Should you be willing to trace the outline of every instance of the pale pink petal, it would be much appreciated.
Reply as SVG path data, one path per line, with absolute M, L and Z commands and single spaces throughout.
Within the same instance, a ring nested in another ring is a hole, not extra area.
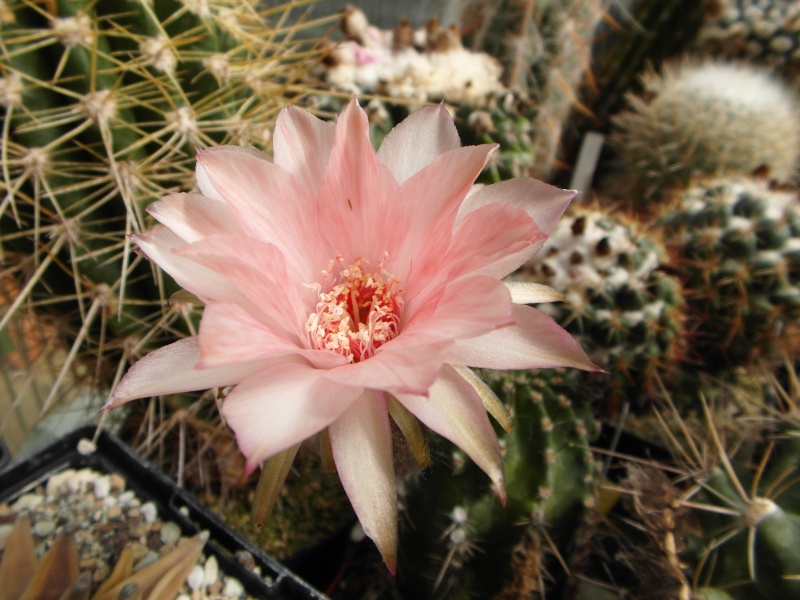
M 444 153 L 435 158 L 433 162 L 410 178 L 404 183 L 392 204 L 394 214 L 385 231 L 397 230 L 402 232 L 396 254 L 389 257 L 395 274 L 404 279 L 408 276 L 409 285 L 415 281 L 424 280 L 437 268 L 448 248 L 453 232 L 453 226 L 460 206 L 470 190 L 475 179 L 485 166 L 496 147 L 492 145 L 481 145 L 455 149 Z
M 391 393 L 407 393 L 425 395 L 437 376 L 438 371 L 453 341 L 443 341 L 431 335 L 423 328 L 419 328 L 415 331 L 406 331 L 390 342 L 378 348 L 375 355 L 365 360 L 326 371 L 325 377 L 332 381 L 369 388 L 389 391 Z
M 191 337 L 180 340 L 150 353 L 133 365 L 115 388 L 104 409 L 113 408 L 134 399 L 191 391 L 203 390 L 235 384 L 261 369 L 267 364 L 263 361 L 248 361 L 217 368 L 203 369 L 194 368 L 201 359 L 197 337 Z
M 321 369 L 330 369 L 345 363 L 344 357 L 333 352 L 309 349 L 304 346 L 299 346 L 284 335 L 267 326 L 238 305 L 225 303 L 214 303 L 205 307 L 202 317 L 198 334 L 201 356 L 200 367 L 205 368 L 223 366 L 251 360 L 266 359 L 296 355 L 308 360 L 314 367 Z
M 531 178 L 516 178 L 484 187 L 469 196 L 460 209 L 458 215 L 458 221 L 462 220 L 470 213 L 485 205 L 498 202 L 524 209 L 544 233 L 550 235 L 569 204 L 580 192 L 573 190 L 564 190 Z
M 185 242 L 195 242 L 218 233 L 243 234 L 234 216 L 227 204 L 199 194 L 175 193 L 164 197 L 148 206 L 147 211 Z
M 296 176 L 303 185 L 313 192 L 319 189 L 323 179 L 334 140 L 335 132 L 335 125 L 318 119 L 306 111 L 293 106 L 289 106 L 281 110 L 277 119 L 273 141 L 273 146 L 276 163 Z
M 388 168 L 378 161 L 370 141 L 366 114 L 353 99 L 347 106 L 340 116 L 336 127 L 335 143 L 329 159 L 327 171 L 318 196 L 319 204 L 318 221 L 322 224 L 321 233 L 333 251 L 329 259 L 341 254 L 348 263 L 362 257 L 371 260 L 379 260 L 384 250 L 393 253 L 404 231 L 395 229 L 397 224 L 393 217 L 399 209 L 396 205 L 398 185 Z
M 433 161 L 440 154 L 460 147 L 459 137 L 452 119 L 442 103 L 435 107 L 427 107 L 413 113 L 392 129 L 385 137 L 377 153 L 379 160 L 388 167 L 395 177 L 398 183 L 402 183 Z
M 218 235 L 206 239 L 201 243 L 188 245 L 179 251 L 180 256 L 190 259 L 225 277 L 229 288 L 222 293 L 228 297 L 239 297 L 238 303 L 244 306 L 252 315 L 257 316 L 268 326 L 291 337 L 297 345 L 304 345 L 307 337 L 305 322 L 316 303 L 315 292 L 304 286 L 289 274 L 284 255 L 276 246 L 248 236 L 235 236 Z
M 439 286 L 448 281 L 466 275 L 487 274 L 498 277 L 494 272 L 499 264 L 503 264 L 507 256 L 527 251 L 532 245 L 546 237 L 525 212 L 512 206 L 495 204 L 482 207 L 469 215 L 456 227 L 451 244 L 437 266 L 435 275 L 428 278 L 428 289 L 418 291 L 415 286 L 410 286 L 406 291 L 406 301 L 425 304 L 429 302 L 429 295 Z
M 180 250 L 185 249 L 187 245 L 183 240 L 163 226 L 156 226 L 147 233 L 139 235 L 132 235 L 131 239 L 135 242 L 142 252 L 175 280 L 178 285 L 200 298 L 206 304 L 212 301 L 244 301 L 239 293 L 233 289 L 225 275 L 178 254 Z
M 213 188 L 234 213 L 242 229 L 254 237 L 274 245 L 283 252 L 294 277 L 309 281 L 314 281 L 332 256 L 322 243 L 316 217 L 316 202 L 314 193 L 301 184 L 295 176 L 278 165 L 246 152 L 238 152 L 229 147 L 217 147 L 198 153 L 198 173 L 203 172 Z
M 428 334 L 429 338 L 437 341 L 454 340 L 474 337 L 499 328 L 514 324 L 510 294 L 507 287 L 496 279 L 480 276 L 459 279 L 448 284 L 442 295 L 437 299 L 424 303 L 415 311 L 409 310 L 408 317 L 402 324 L 403 330 L 400 337 L 423 328 Z M 395 341 L 387 343 L 387 348 Z
M 356 398 L 362 394 L 363 390 L 353 386 L 336 384 L 326 380 L 321 376 L 326 372 L 302 363 L 285 363 L 272 366 L 242 381 L 222 402 L 222 413 L 227 423 L 235 433 L 238 446 L 247 460 L 246 468 L 248 472 L 254 470 L 258 464 L 279 452 L 312 436 L 328 426 L 346 412 Z
M 197 161 L 195 174 L 197 183 L 201 193 L 209 198 L 220 201 L 226 201 L 214 186 L 204 165 Z M 260 160 L 268 162 L 272 162 L 272 157 L 263 152 L 250 147 L 234 146 L 220 146 L 204 150 L 205 152 L 212 151 L 233 152 L 235 153 L 248 154 Z M 203 151 L 197 151 L 199 155 Z
M 389 421 L 385 394 L 373 391 L 367 391 L 352 403 L 346 412 L 329 427 L 332 450 L 338 474 L 366 535 L 374 541 L 390 571 L 394 574 L 396 566 L 397 528 L 397 515 L 396 484 L 392 451 L 392 435 Z
M 439 377 L 430 389 L 430 394 L 428 398 L 412 395 L 398 395 L 397 399 L 423 423 L 432 430 L 451 441 L 464 451 L 491 479 L 503 499 L 505 497 L 503 467 L 500 450 L 495 431 L 488 419 L 486 410 L 480 397 L 472 385 L 468 382 L 449 365 L 445 365 L 442 369 Z
M 449 350 L 447 362 L 474 367 L 498 369 L 526 369 L 572 367 L 590 371 L 602 371 L 592 363 L 571 335 L 548 316 L 531 307 L 523 305 L 514 305 L 513 312 L 517 325 L 500 329 L 472 339 L 460 340 Z

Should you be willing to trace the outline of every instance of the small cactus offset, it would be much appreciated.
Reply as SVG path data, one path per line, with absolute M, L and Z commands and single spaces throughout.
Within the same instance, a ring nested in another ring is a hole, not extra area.
M 127 235 L 147 229 L 145 206 L 165 193 L 194 190 L 193 147 L 229 143 L 263 147 L 268 144 L 277 110 L 305 91 L 300 83 L 313 47 L 298 40 L 303 24 L 286 24 L 293 2 L 268 9 L 248 0 L 135 2 L 123 6 L 110 2 L 16 0 L 3 3 L 0 21 L 0 129 L 3 166 L 0 181 L 0 260 L 21 291 L 0 316 L 0 334 L 21 311 L 31 310 L 61 315 L 62 335 L 69 340 L 69 356 L 62 369 L 65 374 L 81 357 L 91 357 L 97 386 L 104 390 L 124 369 L 125 361 L 139 357 L 157 336 L 174 337 L 195 327 L 187 303 L 176 297 L 169 309 L 162 309 L 174 288 L 136 254 Z M 47 409 L 59 394 L 56 384 L 40 408 Z M 118 369 L 105 359 L 116 361 L 124 357 Z
M 398 573 L 400 588 L 411 597 L 471 598 L 489 597 L 502 592 L 507 594 L 531 581 L 545 587 L 545 571 L 560 568 L 552 554 L 568 555 L 574 532 L 580 524 L 584 510 L 593 505 L 596 471 L 589 444 L 597 429 L 588 407 L 589 401 L 574 375 L 560 370 L 527 372 L 484 373 L 490 386 L 503 401 L 514 419 L 514 428 L 500 439 L 504 457 L 507 496 L 505 508 L 495 493 L 487 488 L 477 469 L 447 443 L 438 447 L 433 469 L 422 475 L 420 481 L 408 480 L 401 495 L 404 508 L 403 546 L 414 550 L 403 555 Z
M 676 368 L 683 353 L 684 331 L 684 302 L 680 281 L 662 270 L 669 260 L 666 249 L 657 231 L 620 212 L 592 206 L 573 205 L 557 226 L 538 256 L 511 277 L 545 284 L 564 293 L 567 303 L 546 304 L 539 307 L 565 326 L 580 342 L 591 358 L 609 372 L 608 398 L 617 402 L 632 401 L 638 405 L 658 389 L 658 379 L 667 378 Z
M 795 176 L 800 150 L 800 114 L 794 94 L 766 71 L 747 66 L 717 62 L 684 62 L 665 66 L 661 75 L 650 73 L 643 77 L 644 96 L 628 95 L 629 109 L 614 118 L 618 131 L 616 139 L 625 173 L 623 183 L 629 198 L 636 198 L 636 208 L 646 213 L 650 208 L 646 202 L 673 188 L 686 185 L 693 176 L 727 174 L 750 175 L 759 172 L 780 183 L 789 181 Z
M 800 73 L 800 6 L 790 0 L 710 0 L 705 12 L 705 19 L 695 44 L 696 51 L 726 58 L 741 58 L 778 69 L 790 80 Z
M 796 352 L 794 345 L 800 309 L 800 209 L 796 192 L 771 189 L 763 180 L 748 178 L 721 178 L 699 181 L 677 194 L 674 202 L 665 206 L 661 219 L 684 281 L 693 334 L 691 343 L 693 357 L 703 362 L 706 368 L 716 371 L 738 365 L 746 365 L 754 358 L 765 360 L 779 358 L 781 351 Z

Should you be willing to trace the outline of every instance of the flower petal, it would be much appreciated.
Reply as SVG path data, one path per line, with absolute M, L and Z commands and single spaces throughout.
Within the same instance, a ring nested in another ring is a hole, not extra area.
M 566 190 L 552 186 L 532 178 L 516 178 L 484 187 L 469 195 L 459 210 L 457 222 L 461 221 L 470 213 L 485 205 L 497 202 L 508 204 L 524 209 L 543 232 L 550 235 L 569 204 L 580 192 L 575 190 Z
M 186 248 L 187 244 L 179 237 L 163 226 L 156 226 L 146 234 L 132 235 L 131 238 L 146 256 L 152 260 L 175 280 L 178 285 L 200 298 L 204 304 L 214 301 L 227 301 L 236 302 L 242 297 L 230 284 L 228 280 L 224 275 L 179 254 L 180 250 Z
M 556 302 L 565 302 L 566 298 L 563 294 L 548 286 L 532 282 L 506 281 L 505 283 L 511 294 L 512 302 L 516 304 L 530 304 Z
M 388 167 L 395 177 L 398 183 L 402 183 L 433 161 L 440 154 L 460 147 L 460 140 L 452 118 L 443 104 L 433 107 L 426 107 L 411 114 L 386 135 L 377 153 L 379 160 Z
M 373 391 L 367 391 L 353 402 L 345 413 L 329 427 L 330 437 L 335 463 L 344 488 L 352 504 L 366 535 L 374 541 L 388 568 L 394 574 L 396 566 L 397 535 L 397 493 L 392 452 L 392 437 L 385 394 Z
M 488 418 L 482 400 L 472 385 L 468 382 L 449 365 L 445 365 L 442 369 L 439 377 L 430 389 L 429 398 L 413 395 L 400 395 L 396 398 L 422 422 L 432 430 L 451 441 L 464 451 L 490 478 L 496 487 L 501 498 L 505 497 L 503 468 L 500 450 L 496 434 Z
M 222 413 L 227 423 L 235 433 L 238 446 L 247 459 L 246 468 L 249 473 L 260 463 L 281 451 L 307 439 L 327 427 L 342 415 L 363 391 L 357 387 L 336 384 L 324 379 L 323 372 L 303 363 L 285 363 L 272 366 L 242 381 L 222 402 Z
M 202 151 L 198 155 L 198 182 L 201 172 L 220 198 L 229 205 L 243 230 L 259 240 L 273 244 L 283 252 L 291 270 L 305 281 L 314 281 L 331 256 L 321 243 L 316 216 L 316 201 L 313 193 L 300 183 L 298 179 L 280 166 L 249 152 L 242 152 L 235 148 L 222 146 Z
M 267 364 L 263 361 L 248 361 L 216 368 L 200 369 L 195 368 L 200 359 L 199 345 L 196 336 L 180 340 L 150 353 L 133 365 L 115 388 L 104 409 L 110 409 L 135 399 L 191 391 L 203 390 L 235 384 L 261 369 Z
M 242 231 L 229 207 L 224 203 L 199 194 L 176 193 L 164 197 L 148 206 L 147 211 L 186 243 L 195 242 L 218 233 L 227 233 L 237 235 L 242 235 Z
M 284 254 L 274 245 L 246 236 L 217 235 L 206 239 L 202 242 L 186 246 L 179 251 L 180 256 L 188 258 L 225 277 L 228 289 L 220 291 L 219 301 L 225 302 L 225 298 L 238 298 L 235 302 L 246 308 L 252 315 L 260 318 L 263 323 L 275 331 L 284 332 L 299 346 L 306 344 L 307 338 L 305 323 L 315 299 L 315 292 L 298 282 L 296 276 L 290 277 Z
M 300 347 L 285 336 L 268 327 L 238 305 L 226 303 L 214 303 L 207 306 L 203 312 L 198 335 L 201 357 L 200 366 L 204 368 L 224 366 L 256 359 L 265 359 L 295 355 L 303 357 L 315 367 L 321 369 L 329 369 L 346 363 L 344 357 L 333 352 Z
M 433 338 L 421 327 L 415 331 L 406 331 L 377 350 L 375 355 L 365 360 L 326 371 L 325 377 L 332 381 L 374 389 L 384 390 L 393 394 L 400 393 L 409 393 L 425 395 L 437 376 L 438 371 L 453 341 L 443 341 Z
M 335 125 L 321 120 L 306 111 L 293 106 L 288 106 L 281 110 L 277 118 L 273 141 L 275 163 L 296 176 L 303 185 L 313 193 L 318 190 L 323 180 L 335 137 Z
M 540 368 L 573 367 L 589 371 L 603 371 L 592 363 L 572 336 L 552 319 L 534 308 L 523 305 L 514 305 L 513 313 L 518 325 L 496 330 L 475 338 L 457 341 L 448 353 L 448 362 L 473 367 L 499 369 L 533 369 Z

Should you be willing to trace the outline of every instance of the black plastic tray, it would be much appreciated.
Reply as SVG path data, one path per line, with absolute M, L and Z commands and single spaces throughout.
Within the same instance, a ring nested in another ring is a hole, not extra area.
M 126 478 L 128 488 L 134 491 L 143 502 L 151 501 L 156 504 L 163 519 L 173 521 L 181 527 L 185 535 L 193 535 L 205 529 L 211 535 L 203 552 L 216 556 L 221 568 L 225 573 L 238 579 L 250 595 L 260 599 L 295 600 L 327 600 L 325 596 L 265 553 L 254 546 L 244 537 L 230 529 L 194 497 L 136 454 L 115 436 L 103 430 L 97 440 L 95 452 L 85 455 L 78 452 L 77 447 L 81 439 L 93 439 L 97 428 L 91 425 L 80 428 L 65 436 L 23 462 L 0 472 L 0 502 L 16 497 L 41 484 L 53 474 L 69 468 L 88 468 L 107 473 L 118 473 Z M 235 557 L 235 552 L 245 550 L 250 553 L 261 570 L 260 576 L 240 564 Z

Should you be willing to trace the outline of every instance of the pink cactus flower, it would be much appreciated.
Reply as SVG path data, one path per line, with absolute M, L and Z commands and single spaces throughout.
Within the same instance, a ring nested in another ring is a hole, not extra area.
M 198 151 L 196 176 L 201 194 L 180 193 L 166 196 L 148 208 L 161 225 L 134 239 L 141 251 L 205 304 L 198 335 L 155 350 L 134 365 L 113 391 L 107 409 L 137 398 L 236 385 L 222 402 L 222 412 L 246 458 L 248 470 L 318 434 L 327 433 L 338 474 L 367 535 L 373 539 L 392 573 L 396 565 L 397 507 L 389 408 L 398 407 L 464 450 L 486 472 L 503 499 L 504 483 L 500 449 L 486 409 L 497 415 L 499 402 L 469 368 L 532 369 L 567 366 L 597 370 L 575 341 L 551 319 L 527 304 L 560 299 L 549 287 L 500 280 L 536 253 L 575 194 L 525 177 L 485 187 L 472 185 L 497 146 L 461 147 L 453 121 L 443 106 L 421 109 L 395 127 L 376 153 L 369 141 L 367 115 L 353 99 L 333 125 L 291 106 L 280 113 L 274 136 L 274 159 L 251 148 L 219 147 Z

